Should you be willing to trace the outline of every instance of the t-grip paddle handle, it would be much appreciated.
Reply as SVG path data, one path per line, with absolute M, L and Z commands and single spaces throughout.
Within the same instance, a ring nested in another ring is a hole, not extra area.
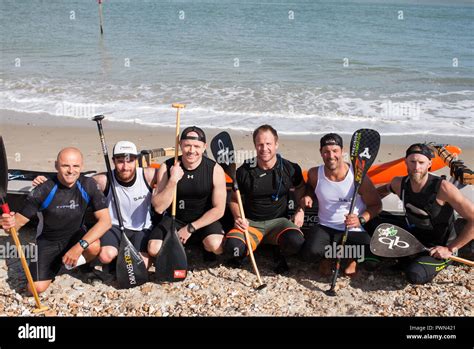
M 4 203 L 0 205 L 2 212 L 6 214 L 10 214 L 11 211 L 10 210 L 8 203 Z
M 99 122 L 105 118 L 105 116 L 103 115 L 97 115 L 93 117 L 92 120 L 98 122 Z

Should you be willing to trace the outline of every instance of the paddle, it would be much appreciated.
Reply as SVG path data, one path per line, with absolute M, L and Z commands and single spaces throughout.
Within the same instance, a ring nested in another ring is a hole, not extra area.
M 100 32 L 102 36 L 104 32 L 103 29 L 103 23 L 102 6 L 102 0 L 98 0 L 99 12 Z
M 20 257 L 20 260 L 29 285 L 34 297 L 36 304 L 36 309 L 32 312 L 37 313 L 45 311 L 49 308 L 41 304 L 35 285 L 33 280 L 19 239 L 15 228 L 11 228 L 10 233 L 13 239 Z M 0 194 L 1 204 L 0 206 L 3 213 L 10 214 L 10 209 L 8 204 L 6 201 L 8 182 L 8 165 L 5 147 L 4 146 L 3 138 L 0 135 Z
M 236 165 L 234 155 L 234 147 L 230 135 L 224 131 L 214 137 L 211 142 L 211 149 L 216 162 L 222 166 L 226 174 L 232 179 L 233 185 L 233 189 L 236 194 L 241 218 L 245 221 L 246 220 L 240 193 L 236 177 Z M 254 256 L 248 230 L 244 231 L 247 248 L 255 274 L 256 274 L 259 285 L 256 289 L 260 290 L 268 286 L 262 282 L 260 275 Z
M 370 243 L 371 252 L 379 256 L 392 258 L 396 258 L 414 255 L 421 252 L 430 251 L 430 249 L 426 247 L 413 235 L 404 229 L 395 225 L 386 223 L 381 223 L 375 230 Z M 474 266 L 474 262 L 466 259 L 455 256 L 452 256 L 448 259 L 461 263 L 466 264 L 470 266 Z
M 165 281 L 172 282 L 183 281 L 187 275 L 187 258 L 185 250 L 177 235 L 176 222 L 176 212 L 177 190 L 177 185 L 174 190 L 172 206 L 171 226 L 165 237 L 161 248 L 155 260 L 155 274 L 157 281 Z M 176 119 L 175 152 L 174 163 L 178 163 L 179 131 L 180 133 L 180 109 L 185 108 L 184 104 L 173 103 L 172 107 L 177 109 Z
M 380 136 L 377 131 L 370 129 L 358 129 L 352 136 L 350 146 L 350 156 L 354 173 L 354 190 L 349 211 L 349 214 L 352 214 L 355 206 L 356 196 L 366 174 L 376 157 L 380 146 Z M 325 292 L 327 296 L 336 296 L 335 287 L 340 268 L 341 257 L 338 257 L 336 263 L 336 269 L 333 275 L 332 281 L 330 289 Z M 346 228 L 342 240 L 341 245 L 343 249 L 347 239 L 349 230 Z
M 105 140 L 102 124 L 102 120 L 105 118 L 104 115 L 97 115 L 91 119 L 97 123 L 99 133 L 107 171 L 108 182 L 112 191 L 113 202 L 122 235 L 121 242 L 119 248 L 116 265 L 116 270 L 117 280 L 120 288 L 129 288 L 141 285 L 148 281 L 148 272 L 142 257 L 129 240 L 126 235 L 115 186 L 114 187 L 113 175 L 109 160 L 107 146 Z

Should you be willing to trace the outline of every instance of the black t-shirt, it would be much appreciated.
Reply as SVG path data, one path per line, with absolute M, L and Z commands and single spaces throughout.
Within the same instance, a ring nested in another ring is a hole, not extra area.
M 277 161 L 273 168 L 269 170 L 263 170 L 256 166 L 250 166 L 257 163 L 255 158 L 250 161 L 246 161 L 243 165 L 238 168 L 236 176 L 240 191 L 243 196 L 244 205 L 246 217 L 252 220 L 258 221 L 267 220 L 283 217 L 287 217 L 288 205 L 288 195 L 290 188 L 299 186 L 304 181 L 302 171 L 299 165 L 282 158 L 279 155 Z
M 184 172 L 184 174 L 177 186 L 177 195 L 176 218 L 184 223 L 190 223 L 200 218 L 206 212 L 212 208 L 213 179 L 214 167 L 216 163 L 212 160 L 204 156 L 198 167 L 193 170 L 188 170 L 183 167 L 181 155 L 178 160 Z M 168 179 L 170 175 L 170 169 L 174 163 L 174 157 L 166 161 Z M 171 215 L 171 206 L 167 210 Z
M 57 241 L 68 239 L 78 231 L 83 228 L 85 214 L 88 207 L 91 207 L 94 212 L 108 207 L 106 198 L 99 189 L 95 180 L 88 177 L 80 176 L 75 185 L 69 188 L 61 184 L 56 177 L 48 180 L 44 183 L 40 185 L 28 195 L 24 206 L 19 213 L 30 220 L 39 212 L 43 213 L 43 225 L 42 237 L 48 240 Z

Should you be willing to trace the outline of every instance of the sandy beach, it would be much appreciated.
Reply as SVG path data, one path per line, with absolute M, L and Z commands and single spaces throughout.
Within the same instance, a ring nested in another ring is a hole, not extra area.
M 329 298 L 321 292 L 328 288 L 329 279 L 320 275 L 315 267 L 294 258 L 289 259 L 290 271 L 282 276 L 274 273 L 271 252 L 264 248 L 255 255 L 265 282 L 270 285 L 265 291 L 255 292 L 251 287 L 256 281 L 249 263 L 240 269 L 227 267 L 222 257 L 212 264 L 203 263 L 198 249 L 187 247 L 190 264 L 189 276 L 183 283 L 162 285 L 151 282 L 130 290 L 117 290 L 114 282 L 102 283 L 78 272 L 62 272 L 40 299 L 51 308 L 46 316 L 216 316 L 363 316 L 472 316 L 474 307 L 470 296 L 474 286 L 471 272 L 467 266 L 458 265 L 440 273 L 432 284 L 425 286 L 407 284 L 402 274 L 388 268 L 375 272 L 361 270 L 356 278 L 340 277 L 337 288 L 339 296 L 335 299 Z M 91 121 L 53 117 L 41 114 L 37 115 L 2 112 L 1 117 L 1 132 L 7 149 L 10 168 L 52 171 L 58 149 L 67 146 L 79 147 L 85 155 L 85 169 L 101 171 L 105 168 L 95 122 Z M 0 302 L 0 316 L 32 315 L 32 298 L 26 297 L 24 289 L 26 282 L 18 259 L 0 260 L 0 290 L 4 301 Z M 117 140 L 132 140 L 141 149 L 173 146 L 174 129 L 143 126 L 138 124 L 104 121 L 104 128 L 109 151 Z M 403 156 L 406 146 L 414 142 L 432 141 L 455 144 L 463 148 L 462 158 L 470 166 L 474 166 L 473 147 L 465 138 L 453 139 L 440 139 L 427 135 L 422 137 L 385 137 L 376 162 L 384 162 Z M 319 136 L 298 138 L 281 136 L 279 150 L 286 158 L 298 162 L 304 169 L 321 163 L 317 149 Z M 251 133 L 231 132 L 236 149 L 252 150 Z M 23 244 L 34 242 L 34 228 L 24 228 L 20 234 Z M 11 239 L 0 230 L 0 243 L 5 244 Z M 211 129 L 206 131 L 209 140 L 221 130 Z M 170 118 L 174 117 L 174 110 L 170 109 Z M 349 136 L 343 139 L 349 145 Z M 187 118 L 184 110 L 181 118 Z
M 8 155 L 9 167 L 13 168 L 44 171 L 53 171 L 55 158 L 60 149 L 67 146 L 78 147 L 83 153 L 85 157 L 85 170 L 92 170 L 103 171 L 105 167 L 96 123 L 92 121 L 62 117 L 55 117 L 45 114 L 32 114 L 0 111 L 0 125 Z M 122 140 L 128 140 L 134 142 L 140 150 L 174 146 L 174 128 L 152 127 L 134 123 L 114 122 L 106 120 L 103 123 L 106 140 L 110 153 L 115 142 Z M 418 142 L 435 142 L 443 144 L 453 144 L 459 146 L 462 150 L 461 158 L 469 167 L 474 168 L 474 146 L 472 138 L 461 137 L 457 138 L 425 135 L 418 136 L 382 136 L 382 143 L 375 163 L 382 163 L 403 157 L 406 149 L 410 144 Z M 304 170 L 322 163 L 319 152 L 319 140 L 322 135 L 306 136 L 295 136 L 281 135 L 279 143 L 279 152 L 286 158 L 299 164 Z M 244 151 L 249 153 L 254 150 L 251 132 L 230 131 L 235 149 Z M 208 142 L 222 129 L 205 129 Z M 344 135 L 345 151 L 349 151 L 350 135 Z M 169 113 L 171 119 L 175 118 L 175 111 L 171 107 Z M 186 109 L 181 114 L 181 120 L 186 120 Z M 360 125 L 361 129 L 366 126 Z

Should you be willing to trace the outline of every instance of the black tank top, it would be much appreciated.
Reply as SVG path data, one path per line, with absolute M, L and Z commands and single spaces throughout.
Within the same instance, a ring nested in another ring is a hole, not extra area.
M 288 199 L 290 188 L 300 185 L 303 180 L 302 172 L 300 166 L 285 159 L 284 160 L 279 154 L 275 165 L 272 169 L 266 170 L 261 169 L 257 166 L 251 166 L 257 162 L 256 158 L 246 161 L 237 171 L 237 181 L 243 198 L 246 216 L 251 220 L 260 221 L 269 220 L 288 216 Z
M 413 233 L 425 246 L 429 247 L 439 245 L 446 245 L 448 239 L 454 228 L 454 210 L 447 202 L 442 206 L 437 203 L 436 197 L 442 182 L 444 178 L 438 177 L 428 173 L 428 181 L 419 193 L 413 193 L 408 176 L 403 178 L 401 195 L 404 205 L 407 222 Z
M 215 162 L 207 157 L 203 156 L 200 164 L 195 170 L 188 170 L 184 168 L 180 155 L 179 159 L 181 167 L 184 171 L 184 175 L 178 183 L 177 190 L 176 219 L 184 223 L 189 223 L 194 221 L 201 217 L 205 212 L 212 208 L 213 177 Z M 174 158 L 166 160 L 168 179 L 170 176 L 170 169 L 174 162 Z M 171 206 L 166 210 L 171 216 Z

